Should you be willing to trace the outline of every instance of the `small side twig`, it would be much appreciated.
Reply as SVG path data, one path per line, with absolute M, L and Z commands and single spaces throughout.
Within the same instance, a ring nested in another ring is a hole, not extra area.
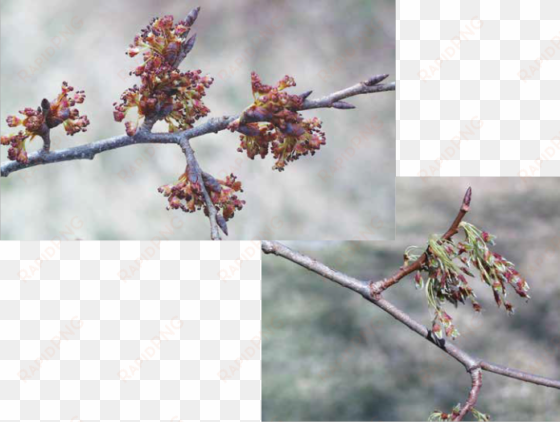
M 428 256 L 427 250 L 414 262 L 402 268 L 392 276 L 383 280 L 375 282 L 371 282 L 370 287 L 372 295 L 378 295 L 388 288 L 392 286 L 408 275 L 421 269 Z M 467 190 L 457 216 L 445 234 L 440 238 L 443 240 L 449 240 L 458 232 L 459 226 L 462 221 L 469 210 L 472 196 L 472 190 L 469 186 Z
M 465 416 L 473 409 L 476 404 L 482 385 L 482 370 L 479 368 L 474 368 L 468 372 L 471 376 L 472 386 L 467 400 L 461 408 L 459 415 L 452 420 L 456 421 L 462 421 Z
M 220 233 L 220 225 L 218 222 L 218 213 L 212 201 L 210 194 L 209 194 L 205 184 L 203 172 L 195 157 L 195 153 L 190 144 L 189 139 L 185 137 L 179 142 L 187 160 L 187 166 L 189 170 L 188 176 L 191 183 L 197 183 L 200 185 L 206 207 L 208 211 L 208 216 L 210 223 L 210 232 L 212 240 L 221 240 Z

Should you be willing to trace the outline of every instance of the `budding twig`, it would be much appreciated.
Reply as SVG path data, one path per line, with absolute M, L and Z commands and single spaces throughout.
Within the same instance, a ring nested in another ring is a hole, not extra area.
M 426 251 L 414 262 L 402 268 L 392 276 L 383 280 L 371 283 L 370 287 L 372 295 L 378 295 L 388 288 L 392 286 L 408 275 L 421 269 L 428 256 Z M 458 231 L 459 225 L 469 210 L 472 194 L 471 188 L 469 187 L 464 197 L 461 207 L 457 216 L 445 234 L 440 238 L 444 240 L 450 240 Z
M 133 145 L 150 143 L 155 144 L 180 144 L 180 139 L 185 138 L 191 139 L 213 133 L 218 133 L 227 129 L 229 125 L 240 117 L 239 115 L 211 118 L 203 123 L 185 131 L 172 133 L 144 133 L 141 129 L 133 136 L 123 135 L 110 138 L 75 147 L 54 151 L 45 156 L 38 152 L 30 154 L 26 164 L 15 161 L 3 162 L 0 168 L 1 177 L 7 177 L 12 173 L 39 165 L 51 164 L 75 160 L 93 160 L 97 154 L 108 151 Z M 306 100 L 300 110 L 307 110 L 321 108 L 331 108 L 333 103 L 348 98 L 359 95 L 395 90 L 395 83 L 376 85 L 369 87 L 361 83 L 315 100 Z M 301 95 L 310 95 L 311 91 Z M 149 125 L 146 120 L 144 125 Z

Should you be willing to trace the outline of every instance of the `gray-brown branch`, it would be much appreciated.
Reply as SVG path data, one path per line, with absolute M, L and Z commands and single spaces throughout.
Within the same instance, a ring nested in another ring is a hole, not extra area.
M 238 119 L 240 115 L 212 118 L 203 123 L 185 131 L 173 133 L 151 133 L 151 125 L 155 122 L 146 122 L 142 130 L 139 130 L 135 136 L 131 137 L 123 135 L 110 138 L 75 147 L 53 151 L 47 153 L 38 151 L 28 155 L 28 163 L 24 164 L 14 161 L 5 162 L 1 166 L 1 176 L 6 177 L 14 172 L 35 166 L 75 160 L 92 160 L 99 153 L 138 144 L 175 144 L 180 145 L 183 139 L 191 139 L 213 133 L 217 133 L 226 129 L 230 123 Z M 381 84 L 375 81 L 386 79 L 387 75 L 379 75 L 348 88 L 314 100 L 306 100 L 300 110 L 307 110 L 321 108 L 334 108 L 345 109 L 346 106 L 339 104 L 345 99 L 355 96 L 395 90 L 395 83 Z
M 429 329 L 412 318 L 383 297 L 381 293 L 371 291 L 371 281 L 363 281 L 337 271 L 314 259 L 291 249 L 281 243 L 273 241 L 262 241 L 262 251 L 266 254 L 272 254 L 288 260 L 361 295 L 367 300 L 383 310 L 394 318 L 462 364 L 471 375 L 473 382 L 473 387 L 465 406 L 469 406 L 467 413 L 474 405 L 481 383 L 477 375 L 483 370 L 511 378 L 543 386 L 560 389 L 560 381 L 528 373 L 511 368 L 490 363 L 474 356 L 446 341 L 435 343 Z M 477 383 L 475 388 L 475 378 Z

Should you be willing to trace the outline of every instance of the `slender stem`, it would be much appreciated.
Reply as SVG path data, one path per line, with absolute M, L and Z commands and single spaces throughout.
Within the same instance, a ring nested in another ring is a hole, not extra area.
M 217 211 L 214 205 L 206 187 L 203 176 L 203 172 L 195 157 L 195 153 L 190 144 L 189 139 L 185 137 L 179 142 L 187 160 L 187 165 L 189 172 L 188 176 L 193 183 L 198 183 L 201 189 L 208 213 L 210 224 L 210 234 L 212 240 L 221 240 L 217 218 Z
M 476 404 L 482 385 L 482 371 L 480 368 L 476 368 L 470 371 L 472 384 L 468 399 L 461 409 L 459 415 L 453 421 L 462 421 L 465 416 L 473 409 Z
M 42 150 L 41 150 L 43 154 L 46 154 L 50 153 L 51 142 L 50 135 L 50 129 L 46 128 L 48 129 L 45 131 L 40 135 L 43 140 L 43 145 Z

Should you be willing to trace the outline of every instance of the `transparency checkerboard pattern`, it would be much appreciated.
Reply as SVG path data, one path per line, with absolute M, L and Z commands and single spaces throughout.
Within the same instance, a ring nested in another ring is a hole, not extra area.
M 260 325 L 261 271 L 260 242 L 0 242 L 0 421 L 99 421 L 260 420 Z
M 560 37 L 560 2 L 556 0 L 421 0 L 399 0 L 397 9 L 397 176 L 560 176 L 560 122 L 557 111 L 560 105 Z

